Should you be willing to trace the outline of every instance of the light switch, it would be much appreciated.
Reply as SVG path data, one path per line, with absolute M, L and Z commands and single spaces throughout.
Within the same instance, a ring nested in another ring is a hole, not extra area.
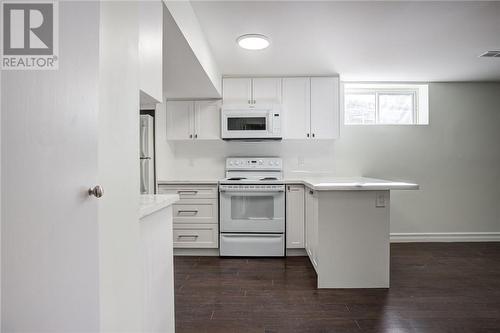
M 376 198 L 376 207 L 384 207 L 386 206 L 385 201 L 385 194 L 383 193 L 377 193 Z

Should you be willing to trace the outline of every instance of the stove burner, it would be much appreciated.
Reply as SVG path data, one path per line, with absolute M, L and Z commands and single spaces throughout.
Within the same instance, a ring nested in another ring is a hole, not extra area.
M 265 177 L 260 179 L 261 181 L 270 180 L 277 180 L 277 178 L 275 177 Z
M 244 177 L 230 177 L 232 178 L 228 178 L 228 180 L 233 180 L 237 181 L 238 180 L 243 180 L 248 178 Z

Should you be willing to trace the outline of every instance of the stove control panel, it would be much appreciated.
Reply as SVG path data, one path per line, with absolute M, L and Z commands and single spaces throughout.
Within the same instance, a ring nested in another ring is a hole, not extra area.
M 235 185 L 220 185 L 219 187 L 219 191 L 222 192 L 230 191 L 239 192 L 243 191 L 246 192 L 250 192 L 254 191 L 259 192 L 284 192 L 285 190 L 285 185 L 246 185 L 248 184 L 242 185 L 237 184 Z
M 226 159 L 226 170 L 252 170 L 256 169 L 267 170 L 282 170 L 282 159 L 274 157 L 259 157 L 255 158 L 239 157 L 231 157 Z

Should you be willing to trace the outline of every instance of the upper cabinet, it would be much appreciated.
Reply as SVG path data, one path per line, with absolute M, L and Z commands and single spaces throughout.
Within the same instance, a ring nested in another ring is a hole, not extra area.
M 281 86 L 282 78 L 223 78 L 223 98 L 224 104 L 246 104 L 275 103 L 281 103 L 282 99 L 282 88 Z
M 282 105 L 283 109 L 284 133 L 284 139 L 308 139 L 312 140 L 321 139 L 335 139 L 339 137 L 339 79 L 336 77 L 299 77 L 295 78 L 283 78 L 283 100 Z
M 224 104 L 251 104 L 252 96 L 252 78 L 224 78 L 222 84 L 223 88 L 223 98 Z
M 252 78 L 252 86 L 253 104 L 264 103 L 281 103 L 282 99 L 282 78 Z
M 284 139 L 306 139 L 310 137 L 310 77 L 298 77 L 296 78 L 283 78 L 283 86 L 282 123 L 283 135 Z
M 311 82 L 311 138 L 322 139 L 335 139 L 339 137 L 339 79 L 332 77 L 312 77 Z
M 220 139 L 220 101 L 167 101 L 167 140 L 215 140 Z
M 142 1 L 138 2 L 139 10 L 139 65 L 140 71 L 139 76 L 141 95 L 141 104 L 151 104 L 158 103 L 163 101 L 163 11 L 163 2 L 160 0 Z

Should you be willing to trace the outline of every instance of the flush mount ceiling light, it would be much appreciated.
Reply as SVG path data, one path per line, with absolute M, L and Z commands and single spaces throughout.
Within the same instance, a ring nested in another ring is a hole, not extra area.
M 261 34 L 246 34 L 237 38 L 237 42 L 240 47 L 249 50 L 261 50 L 266 48 L 270 45 L 270 41 L 269 38 Z

